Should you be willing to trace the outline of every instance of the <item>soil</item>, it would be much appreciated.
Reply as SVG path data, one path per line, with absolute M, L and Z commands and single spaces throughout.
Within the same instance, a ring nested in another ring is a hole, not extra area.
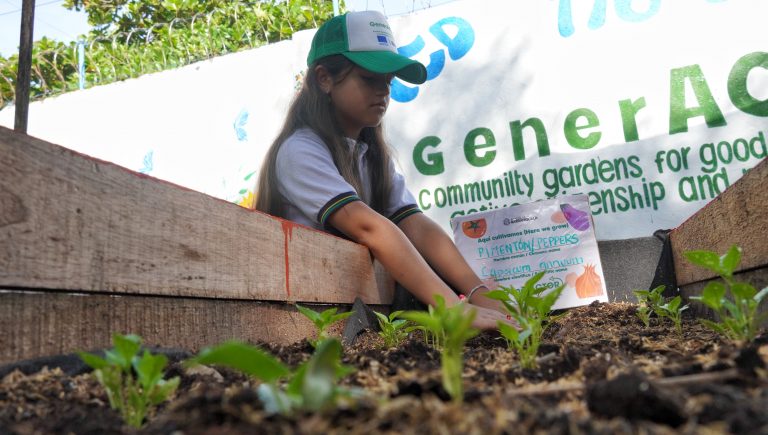
M 768 434 L 768 334 L 761 335 L 752 346 L 739 347 L 716 335 L 691 317 L 684 317 L 682 337 L 676 333 L 670 323 L 656 319 L 646 328 L 634 314 L 635 306 L 628 304 L 595 304 L 571 310 L 548 330 L 539 354 L 539 369 L 521 369 L 501 336 L 487 332 L 466 343 L 464 375 L 465 397 L 463 405 L 454 404 L 440 384 L 440 356 L 416 335 L 397 348 L 383 349 L 381 339 L 373 332 L 363 332 L 353 344 L 344 347 L 344 362 L 357 370 L 342 383 L 364 389 L 368 395 L 354 403 L 320 413 L 302 413 L 288 417 L 266 414 L 255 392 L 259 382 L 224 368 L 183 369 L 180 361 L 189 353 L 177 352 L 166 376 L 181 376 L 181 384 L 175 396 L 150 416 L 141 431 L 123 425 L 118 414 L 110 409 L 104 389 L 87 373 L 67 375 L 61 368 L 47 368 L 27 375 L 16 369 L 0 381 L 0 434 L 137 434 L 370 433 L 613 433 Z M 313 348 L 305 341 L 286 346 L 259 344 L 292 367 L 309 358 Z

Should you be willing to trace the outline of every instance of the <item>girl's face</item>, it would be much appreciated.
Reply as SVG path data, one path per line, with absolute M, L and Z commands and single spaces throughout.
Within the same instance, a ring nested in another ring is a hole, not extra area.
M 364 127 L 374 127 L 380 124 L 389 104 L 390 86 L 393 75 L 374 73 L 359 67 L 354 66 L 350 72 L 338 82 L 334 82 L 331 77 L 318 71 L 318 78 L 323 91 L 328 93 L 333 103 L 337 119 L 347 136 L 354 139 L 358 138 L 361 131 Z

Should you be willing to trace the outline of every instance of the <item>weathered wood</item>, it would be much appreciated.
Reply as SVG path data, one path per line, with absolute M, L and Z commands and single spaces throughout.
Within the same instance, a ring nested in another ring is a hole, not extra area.
M 393 282 L 379 269 L 373 267 L 369 251 L 363 246 L 130 171 L 116 165 L 90 158 L 35 138 L 0 127 L 0 285 L 12 288 L 68 290 L 76 291 L 257 300 L 352 303 L 357 296 L 367 303 L 391 303 Z
M 140 334 L 146 345 L 195 350 L 231 339 L 253 342 L 260 340 L 284 344 L 314 336 L 315 329 L 311 322 L 292 305 L 284 303 L 192 298 L 124 295 L 82 294 L 45 291 L 37 292 L 0 289 L 0 365 L 20 360 L 107 347 L 111 347 L 111 334 L 115 332 Z M 335 305 L 342 311 L 349 311 L 349 305 Z M 341 335 L 341 325 L 337 325 L 334 335 Z M 317 311 L 329 307 L 308 305 Z M 376 310 L 383 310 L 384 306 L 375 306 Z
M 684 258 L 684 252 L 692 250 L 709 250 L 724 254 L 734 243 L 743 249 L 743 255 L 739 270 L 747 270 L 768 265 L 768 202 L 768 190 L 765 185 L 768 181 L 768 160 L 763 160 L 730 187 L 670 233 L 678 287 L 715 277 L 713 273 L 690 263 Z

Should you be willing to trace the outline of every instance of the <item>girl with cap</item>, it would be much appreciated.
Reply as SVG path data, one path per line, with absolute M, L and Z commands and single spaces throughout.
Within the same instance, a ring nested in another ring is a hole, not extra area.
M 403 178 L 395 169 L 389 148 L 383 136 L 381 123 L 389 102 L 391 80 L 395 77 L 419 85 L 426 81 L 426 68 L 418 62 L 398 54 L 391 30 L 384 16 L 379 12 L 365 11 L 336 16 L 322 25 L 314 36 L 307 61 L 308 70 L 301 89 L 290 106 L 284 126 L 267 153 L 258 179 L 256 209 L 312 227 L 346 237 L 367 246 L 398 283 L 408 289 L 422 303 L 435 304 L 434 295 L 441 295 L 449 307 L 461 301 L 440 276 L 466 295 L 468 308 L 476 310 L 475 326 L 486 329 L 496 328 L 498 320 L 510 322 L 500 311 L 500 304 L 481 295 L 489 290 L 470 268 L 446 233 L 433 221 L 420 212 L 413 196 L 407 189 Z

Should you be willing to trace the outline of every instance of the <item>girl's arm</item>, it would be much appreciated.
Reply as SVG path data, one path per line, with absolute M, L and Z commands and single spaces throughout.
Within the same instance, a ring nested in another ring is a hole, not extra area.
M 410 291 L 416 298 L 425 303 L 435 305 L 434 296 L 439 294 L 444 298 L 447 306 L 452 306 L 460 302 L 458 297 L 435 273 L 402 231 L 393 223 L 360 201 L 356 201 L 343 206 L 327 220 L 330 224 L 353 240 L 368 247 L 376 258 L 381 263 L 394 279 Z M 478 311 L 473 326 L 484 329 L 496 329 L 498 320 L 509 321 L 499 312 L 480 307 L 471 306 Z
M 484 283 L 472 270 L 451 239 L 439 225 L 422 213 L 416 213 L 404 219 L 399 223 L 399 227 L 418 251 L 437 272 L 441 276 L 458 290 L 468 296 L 471 289 Z M 482 287 L 472 295 L 470 303 L 484 307 L 494 309 L 506 314 L 506 310 L 500 301 L 487 298 L 482 296 L 490 290 L 486 287 Z

